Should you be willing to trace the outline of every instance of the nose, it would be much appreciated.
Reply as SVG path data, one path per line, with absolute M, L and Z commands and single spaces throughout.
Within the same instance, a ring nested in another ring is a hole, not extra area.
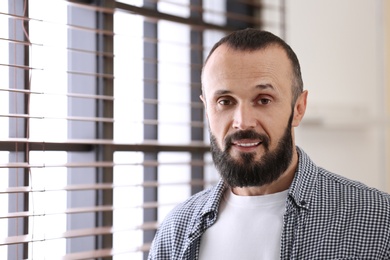
M 255 114 L 253 110 L 254 108 L 250 105 L 240 104 L 242 105 L 237 106 L 235 111 L 234 112 L 233 124 L 232 127 L 237 130 L 246 130 L 255 128 L 257 124 L 257 121 L 255 117 Z

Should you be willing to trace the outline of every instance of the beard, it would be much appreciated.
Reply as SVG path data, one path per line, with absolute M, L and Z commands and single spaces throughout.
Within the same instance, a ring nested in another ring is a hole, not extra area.
M 231 187 L 247 187 L 260 186 L 272 183 L 280 177 L 287 169 L 291 162 L 293 154 L 293 143 L 291 131 L 291 125 L 293 117 L 293 112 L 288 120 L 288 124 L 282 137 L 279 141 L 277 147 L 271 152 L 269 148 L 270 141 L 268 136 L 256 132 L 252 130 L 239 131 L 230 135 L 225 138 L 225 147 L 224 152 L 219 148 L 215 137 L 210 130 L 210 138 L 212 158 L 216 167 L 225 183 Z M 233 140 L 239 140 L 241 139 L 259 139 L 264 147 L 265 153 L 259 160 L 255 160 L 256 153 L 240 153 L 239 159 L 234 159 L 229 152 L 231 148 Z

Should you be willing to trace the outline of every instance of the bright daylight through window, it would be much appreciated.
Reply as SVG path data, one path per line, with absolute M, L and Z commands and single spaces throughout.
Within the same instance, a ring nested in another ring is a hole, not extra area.
M 0 5 L 0 120 L 0 259 L 88 259 L 92 258 L 145 259 L 158 225 L 173 207 L 193 194 L 215 183 L 218 177 L 212 165 L 208 142 L 208 132 L 202 104 L 199 98 L 201 93 L 200 74 L 204 59 L 215 41 L 232 30 L 248 27 L 259 27 L 260 21 L 256 18 L 261 6 L 257 1 L 191 0 L 122 0 L 4 0 Z

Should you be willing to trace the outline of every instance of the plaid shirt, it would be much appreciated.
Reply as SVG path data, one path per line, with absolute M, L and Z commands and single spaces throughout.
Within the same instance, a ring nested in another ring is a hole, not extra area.
M 390 195 L 334 174 L 316 166 L 302 150 L 298 148 L 299 160 L 296 174 L 289 190 L 284 218 L 284 225 L 281 238 L 281 244 L 280 259 L 390 259 Z M 205 230 L 217 221 L 219 203 L 226 187 L 221 180 L 216 186 L 196 194 L 175 208 L 162 223 L 154 239 L 149 255 L 149 260 L 154 259 L 162 260 L 173 259 L 199 259 L 200 239 Z

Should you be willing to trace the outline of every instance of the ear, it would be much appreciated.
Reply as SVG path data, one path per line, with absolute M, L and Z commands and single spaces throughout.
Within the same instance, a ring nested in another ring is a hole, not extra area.
M 206 117 L 208 118 L 207 111 L 207 105 L 205 97 L 202 95 L 199 96 L 202 101 L 204 106 L 205 112 Z
M 206 101 L 203 95 L 201 95 L 199 96 L 203 103 L 206 108 Z
M 299 126 L 300 123 L 304 116 L 306 110 L 307 102 L 308 91 L 306 90 L 301 93 L 301 94 L 298 98 L 295 104 L 294 109 L 294 115 L 292 123 L 292 126 L 295 127 Z

